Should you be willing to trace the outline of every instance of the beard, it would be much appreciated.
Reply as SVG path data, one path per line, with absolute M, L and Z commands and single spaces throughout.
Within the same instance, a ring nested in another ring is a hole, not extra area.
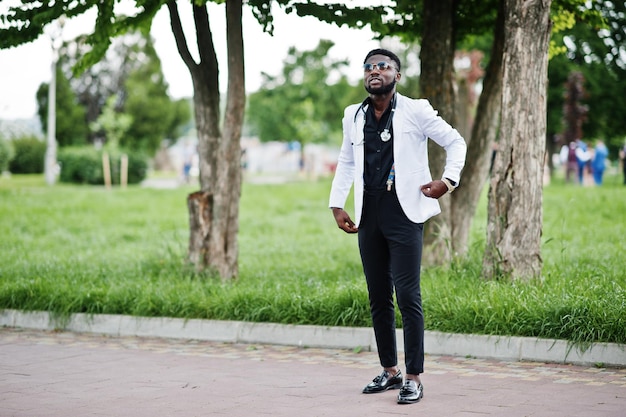
M 394 88 L 396 84 L 396 80 L 394 79 L 392 83 L 385 85 L 383 85 L 377 88 L 372 88 L 367 85 L 365 85 L 365 87 L 366 91 L 370 94 L 378 95 L 382 95 L 390 93 Z

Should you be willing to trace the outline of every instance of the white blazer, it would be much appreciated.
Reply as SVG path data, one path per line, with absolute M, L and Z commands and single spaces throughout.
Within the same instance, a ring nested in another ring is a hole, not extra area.
M 428 158 L 428 137 L 446 150 L 446 163 L 442 176 L 459 184 L 461 171 L 465 163 L 466 149 L 466 142 L 457 131 L 441 118 L 426 99 L 413 99 L 397 94 L 397 103 L 393 121 L 393 152 L 395 167 L 395 187 L 400 204 L 407 217 L 415 223 L 422 223 L 441 212 L 438 200 L 424 196 L 420 190 L 420 186 L 432 181 Z M 345 109 L 343 121 L 343 140 L 330 193 L 329 207 L 343 208 L 353 183 L 354 185 L 355 224 L 359 226 L 362 212 L 364 185 L 363 181 L 364 165 L 364 129 L 366 108 L 360 108 L 360 104 L 352 104 Z

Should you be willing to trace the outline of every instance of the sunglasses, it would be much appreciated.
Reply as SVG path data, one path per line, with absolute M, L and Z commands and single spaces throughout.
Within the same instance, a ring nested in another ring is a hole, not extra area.
M 387 62 L 383 61 L 382 61 L 375 64 L 369 63 L 365 63 L 363 66 L 365 72 L 369 72 L 373 71 L 376 67 L 381 71 L 385 71 L 391 68 L 396 68 Z

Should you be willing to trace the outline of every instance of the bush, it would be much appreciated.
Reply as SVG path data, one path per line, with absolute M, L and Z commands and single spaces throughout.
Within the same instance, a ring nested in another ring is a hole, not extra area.
M 90 184 L 104 184 L 103 175 L 101 153 L 90 147 L 82 147 L 78 148 L 64 148 L 59 151 L 58 158 L 61 167 L 59 181 L 67 183 Z
M 9 164 L 9 171 L 14 174 L 36 174 L 43 173 L 44 169 L 44 162 L 46 150 L 46 143 L 42 141 L 34 136 L 26 136 L 13 140 L 13 146 L 15 153 Z
M 104 173 L 102 163 L 102 159 L 103 151 L 95 149 L 91 147 L 74 147 L 70 148 L 64 148 L 59 152 L 58 159 L 61 166 L 60 179 L 61 182 L 70 183 L 99 185 L 104 184 Z M 146 158 L 142 155 L 135 153 L 126 153 L 128 156 L 128 183 L 133 184 L 140 183 L 146 176 L 148 167 Z M 109 154 L 111 169 L 111 179 L 113 184 L 120 184 L 120 169 L 122 152 L 114 152 Z
M 122 154 L 126 154 L 128 157 L 128 184 L 137 184 L 146 179 L 148 167 L 147 157 L 142 154 L 135 151 L 130 152 L 120 152 L 110 155 L 111 169 L 112 180 L 114 184 L 120 184 L 121 158 Z
M 11 143 L 4 139 L 0 138 L 0 174 L 8 169 L 10 160 L 14 157 L 14 151 Z

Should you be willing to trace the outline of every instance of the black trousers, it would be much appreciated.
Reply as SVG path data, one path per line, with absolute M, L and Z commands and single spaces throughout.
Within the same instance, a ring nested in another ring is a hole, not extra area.
M 395 309 L 393 300 L 394 288 L 399 309 L 401 314 L 404 339 L 406 374 L 423 374 L 424 352 L 424 320 L 422 308 L 420 282 L 420 273 L 423 239 L 423 223 L 417 224 L 407 218 L 400 205 L 394 188 L 390 191 L 384 190 L 365 190 L 363 211 L 358 233 L 359 247 L 369 295 L 371 313 L 380 362 L 383 367 L 392 367 L 398 364 L 396 337 Z

